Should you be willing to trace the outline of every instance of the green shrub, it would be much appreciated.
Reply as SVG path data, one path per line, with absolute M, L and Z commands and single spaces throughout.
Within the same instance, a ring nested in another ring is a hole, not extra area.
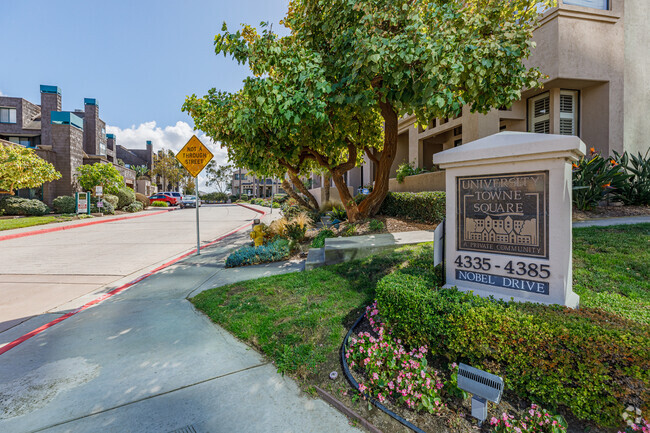
M 439 224 L 445 216 L 445 203 L 446 197 L 444 192 L 421 192 L 417 193 L 399 192 L 389 192 L 381 206 L 379 213 L 384 215 L 403 218 L 419 222 L 431 224 Z
M 286 224 L 286 228 L 287 236 L 292 240 L 296 242 L 301 242 L 304 238 L 306 233 L 307 227 L 306 225 L 295 222 L 291 222 Z
M 294 218 L 295 217 L 303 211 L 300 207 L 301 206 L 285 204 L 281 207 L 282 214 L 283 214 L 285 218 L 290 219 Z
M 250 265 L 283 260 L 289 257 L 290 253 L 289 242 L 285 239 L 279 239 L 260 246 L 246 246 L 237 250 L 229 255 L 226 260 L 225 266 L 226 268 Z
M 131 213 L 138 212 L 143 210 L 143 206 L 141 202 L 137 201 L 134 201 L 136 202 L 129 204 L 131 205 L 126 206 L 122 209 L 123 211 Z
M 340 221 L 346 221 L 347 219 L 347 213 L 345 209 L 346 208 L 336 206 L 331 209 L 331 210 L 328 214 L 332 219 L 332 220 L 336 219 Z
M 405 177 L 409 176 L 424 173 L 428 171 L 422 168 L 416 167 L 414 163 L 406 163 L 406 162 L 399 165 L 396 171 L 396 179 L 399 184 L 403 183 Z
M 147 198 L 144 194 L 138 193 L 136 193 L 135 196 L 137 202 L 141 203 L 143 209 L 149 206 L 150 205 L 150 201 L 148 197 Z
M 595 422 L 602 426 L 615 426 L 626 405 L 631 404 L 637 407 L 647 406 L 650 395 L 650 327 L 596 309 L 586 308 L 575 310 L 559 306 L 508 303 L 486 299 L 452 289 L 432 290 L 426 275 L 405 276 L 399 271 L 381 279 L 377 286 L 377 303 L 382 316 L 392 329 L 396 336 L 411 344 L 429 343 L 432 350 L 456 362 L 461 361 L 503 376 L 507 386 L 522 397 L 553 407 L 566 406 L 578 418 Z
M 106 215 L 115 215 L 115 208 L 111 202 L 107 202 L 106 200 L 102 200 L 102 208 L 98 207 L 97 204 L 100 198 L 91 196 L 91 213 L 102 213 Z
M 615 191 L 625 187 L 628 177 L 620 164 L 612 164 L 613 160 L 605 159 L 597 153 L 592 148 L 590 158 L 582 158 L 577 163 L 573 163 L 573 203 L 576 208 L 582 210 L 588 210 L 597 206 L 600 201 L 604 199 Z
M 318 233 L 313 240 L 311 246 L 313 248 L 320 248 L 324 247 L 325 239 L 329 238 L 333 238 L 337 236 L 335 234 L 332 230 L 327 229 L 323 229 L 318 232 Z
M 160 201 L 156 200 L 158 201 L 153 201 L 151 204 L 151 206 L 156 207 L 167 207 L 169 206 L 168 202 L 164 201 Z
M 272 207 L 272 208 L 277 209 L 277 208 L 281 208 L 281 204 L 276 202 L 273 202 Z
M 119 200 L 118 203 L 117 208 L 120 209 L 131 204 L 131 203 L 135 202 L 136 198 L 135 191 L 129 187 L 123 186 L 116 191 L 116 195 L 117 195 Z
M 44 203 L 35 199 L 28 199 L 16 197 L 7 197 L 0 201 L 0 209 L 4 213 L 2 214 L 11 215 L 42 216 L 50 213 L 50 208 Z
M 355 236 L 357 233 L 357 226 L 354 224 L 348 224 L 343 231 L 343 236 L 349 237 L 351 236 Z
M 76 202 L 74 196 L 58 196 L 53 201 L 53 208 L 55 213 L 60 214 L 71 214 L 75 213 L 76 209 Z
M 369 230 L 373 232 L 380 231 L 384 229 L 384 223 L 381 221 L 374 219 L 373 219 L 369 221 Z
M 627 181 L 616 190 L 614 192 L 615 197 L 625 204 L 632 205 L 650 205 L 650 150 L 648 150 L 645 155 L 640 154 L 636 155 L 628 155 L 627 151 L 620 155 L 614 151 L 615 156 L 614 162 L 622 167 L 627 175 L 630 176 Z
M 118 206 L 119 201 L 119 197 L 115 195 L 111 194 L 104 194 L 103 197 L 104 202 L 108 202 L 114 207 L 112 208 L 117 208 Z

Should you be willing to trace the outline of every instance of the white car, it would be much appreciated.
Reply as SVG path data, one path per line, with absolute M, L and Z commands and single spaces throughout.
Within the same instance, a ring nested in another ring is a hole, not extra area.
M 196 196 L 192 195 L 184 195 L 180 203 L 180 207 L 183 208 L 188 207 L 192 207 L 192 208 L 196 207 Z M 199 208 L 201 205 L 201 200 L 199 200 Z

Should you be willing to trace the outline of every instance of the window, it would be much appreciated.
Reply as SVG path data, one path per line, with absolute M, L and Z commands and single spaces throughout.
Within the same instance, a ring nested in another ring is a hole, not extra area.
M 459 126 L 453 129 L 453 135 L 455 136 L 462 135 L 462 126 Z
M 8 140 L 9 141 L 13 143 L 18 144 L 25 147 L 32 147 L 32 143 L 30 138 L 28 137 L 9 137 Z
M 578 135 L 578 91 L 566 90 L 561 90 L 560 95 L 560 129 L 559 133 L 562 135 Z
M 550 99 L 549 92 L 529 99 L 528 103 L 529 105 L 528 109 L 529 117 L 529 132 L 549 134 L 550 132 Z
M 458 146 L 462 145 L 462 138 L 460 139 L 456 139 L 454 142 L 454 147 L 458 147 Z
M 16 108 L 4 107 L 0 107 L 0 123 L 16 123 Z
M 575 5 L 604 10 L 609 10 L 609 0 L 563 0 L 564 5 Z

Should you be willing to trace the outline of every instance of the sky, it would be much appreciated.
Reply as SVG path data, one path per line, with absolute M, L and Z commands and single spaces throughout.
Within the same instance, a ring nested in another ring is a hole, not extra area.
M 230 91 L 237 91 L 249 71 L 231 59 L 215 55 L 213 44 L 215 34 L 219 33 L 223 22 L 227 22 L 230 30 L 236 30 L 244 23 L 257 26 L 262 21 L 272 22 L 275 31 L 287 31 L 278 24 L 286 12 L 288 0 L 108 0 L 0 0 L 0 26 L 3 42 L 1 51 L 3 65 L 0 69 L 0 95 L 19 97 L 40 104 L 40 84 L 55 85 L 61 88 L 63 111 L 83 109 L 83 98 L 95 98 L 99 104 L 100 116 L 108 125 L 107 132 L 116 134 L 118 144 L 131 148 L 144 148 L 146 140 L 152 140 L 156 149 L 165 148 L 178 151 L 194 133 L 192 119 L 180 110 L 186 96 L 191 94 L 204 95 L 212 88 Z M 225 162 L 225 152 L 197 130 L 196 135 L 213 151 L 219 163 Z

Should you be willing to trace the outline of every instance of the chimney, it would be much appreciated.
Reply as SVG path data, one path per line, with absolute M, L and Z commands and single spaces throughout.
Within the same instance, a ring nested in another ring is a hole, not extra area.
M 115 135 L 108 133 L 110 134 L 106 134 L 107 140 L 107 147 L 110 151 L 111 150 L 115 151 L 115 147 L 116 139 Z
M 97 127 L 99 118 L 98 113 L 98 107 L 96 99 L 92 98 L 84 98 L 84 151 L 89 155 L 96 155 L 100 153 Z
M 152 141 L 148 140 L 146 141 L 147 159 L 149 171 L 153 169 L 153 152 Z
M 61 90 L 57 86 L 47 85 L 40 85 L 41 99 L 41 144 L 52 146 L 51 112 L 53 111 L 60 112 L 62 108 Z

